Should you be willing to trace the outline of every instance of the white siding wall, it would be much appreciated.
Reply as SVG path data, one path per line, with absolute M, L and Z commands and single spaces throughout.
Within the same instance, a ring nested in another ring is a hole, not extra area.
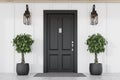
M 0 41 L 0 72 L 3 73 L 9 73 L 13 72 L 14 68 L 14 50 L 11 44 L 11 42 L 14 36 L 14 9 L 13 5 L 9 4 L 0 4 L 0 38 L 1 36 Z
M 78 29 L 78 72 L 89 73 L 89 63 L 93 62 L 94 60 L 94 55 L 90 54 L 87 51 L 87 47 L 85 43 L 88 36 L 94 33 L 100 33 L 107 39 L 109 44 L 108 43 L 107 49 L 105 53 L 99 55 L 99 62 L 103 63 L 103 72 L 106 73 L 120 73 L 120 68 L 119 70 L 120 64 L 120 53 L 120 45 L 119 47 L 120 41 L 120 35 L 119 37 L 120 31 L 119 32 L 120 26 L 120 3 L 95 3 L 97 12 L 98 12 L 99 18 L 99 22 L 97 26 L 91 26 L 90 23 L 90 11 L 91 13 L 93 3 L 31 3 L 29 4 L 29 8 L 31 12 L 32 18 L 32 25 L 28 26 L 24 25 L 22 19 L 23 21 L 23 14 L 25 10 L 25 3 L 10 3 L 6 4 L 4 3 L 0 3 L 0 37 L 1 35 L 0 42 L 0 62 L 1 66 L 0 67 L 0 73 L 14 73 L 15 71 L 16 63 L 20 62 L 21 59 L 21 55 L 16 52 L 12 46 L 12 42 L 11 42 L 14 36 L 21 33 L 27 33 L 31 34 L 35 42 L 32 47 L 33 51 L 25 56 L 26 58 L 26 62 L 31 64 L 30 65 L 30 72 L 33 73 L 39 72 L 43 72 L 43 10 L 77 10 L 78 12 L 78 25 L 77 23 Z

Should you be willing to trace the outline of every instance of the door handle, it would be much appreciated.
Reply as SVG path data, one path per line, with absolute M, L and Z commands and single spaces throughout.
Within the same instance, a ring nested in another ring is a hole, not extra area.
M 71 50 L 74 51 L 74 42 L 73 40 L 71 44 L 72 48 Z

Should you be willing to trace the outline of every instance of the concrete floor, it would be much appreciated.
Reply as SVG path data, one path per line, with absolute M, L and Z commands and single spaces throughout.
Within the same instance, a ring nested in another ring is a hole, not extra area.
M 88 74 L 84 74 L 88 77 L 32 77 L 36 74 L 30 74 L 27 76 L 18 76 L 15 74 L 6 74 L 0 73 L 0 80 L 120 80 L 120 74 L 104 74 L 100 76 L 93 76 Z

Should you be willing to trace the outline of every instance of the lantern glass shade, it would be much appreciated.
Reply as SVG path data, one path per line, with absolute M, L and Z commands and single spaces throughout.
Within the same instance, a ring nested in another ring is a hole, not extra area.
M 26 10 L 24 14 L 23 15 L 23 23 L 26 25 L 31 25 L 31 17 L 30 12 L 27 4 L 26 6 Z
M 93 9 L 91 13 L 91 25 L 97 25 L 98 23 L 98 15 L 96 10 L 95 9 L 95 5 L 93 5 Z

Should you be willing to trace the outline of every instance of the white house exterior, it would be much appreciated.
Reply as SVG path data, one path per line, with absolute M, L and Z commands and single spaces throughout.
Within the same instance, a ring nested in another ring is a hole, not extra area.
M 85 43 L 88 36 L 94 33 L 100 33 L 107 39 L 108 43 L 105 53 L 99 54 L 99 62 L 103 63 L 103 72 L 106 73 L 120 73 L 120 24 L 120 3 L 4 3 L 0 3 L 0 37 L 1 35 L 0 42 L 0 73 L 15 73 L 16 71 L 16 63 L 20 62 L 21 58 L 20 54 L 17 54 L 17 53 L 12 45 L 12 39 L 18 34 L 22 33 L 26 33 L 31 34 L 33 38 L 35 41 L 32 47 L 32 52 L 26 55 L 25 55 L 27 64 L 28 63 L 30 63 L 30 73 L 36 73 L 38 72 L 43 73 L 43 57 L 44 59 L 43 54 L 44 54 L 43 49 L 43 35 L 44 31 L 43 20 L 43 10 L 77 10 L 77 34 L 78 40 L 77 38 L 78 43 L 77 58 L 77 71 L 81 73 L 89 73 L 89 63 L 92 63 L 94 60 L 94 55 L 90 54 L 87 50 L 87 47 Z M 25 10 L 25 5 L 28 4 L 31 13 L 32 19 L 32 24 L 29 26 L 23 24 L 23 14 Z M 90 13 L 92 9 L 92 4 L 95 4 L 98 15 L 98 25 L 94 26 L 90 25 Z

